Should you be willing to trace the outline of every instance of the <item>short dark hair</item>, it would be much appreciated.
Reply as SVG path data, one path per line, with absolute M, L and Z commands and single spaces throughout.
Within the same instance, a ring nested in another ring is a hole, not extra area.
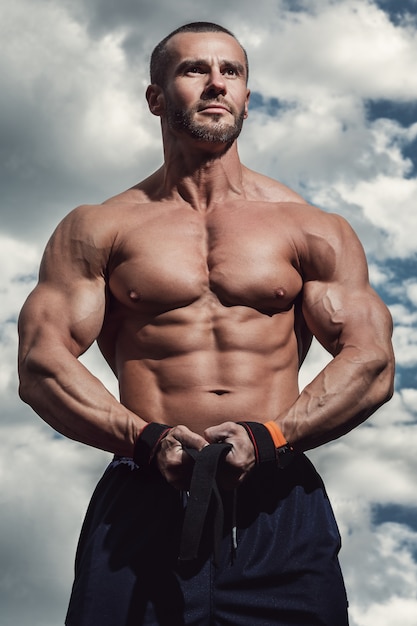
M 193 22 L 182 26 L 176 29 L 159 42 L 152 52 L 150 64 L 150 75 L 151 83 L 164 87 L 166 81 L 167 69 L 172 57 L 167 48 L 167 44 L 171 38 L 177 34 L 184 33 L 222 32 L 229 35 L 235 39 L 240 46 L 244 54 L 245 60 L 247 78 L 249 73 L 247 53 L 235 36 L 231 31 L 217 24 L 209 22 Z

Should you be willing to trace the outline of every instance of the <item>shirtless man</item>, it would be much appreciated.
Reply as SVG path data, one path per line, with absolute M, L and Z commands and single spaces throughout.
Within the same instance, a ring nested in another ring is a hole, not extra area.
M 116 454 L 98 487 L 85 521 L 77 555 L 76 577 L 66 623 L 70 626 L 121 626 L 132 624 L 335 625 L 347 624 L 347 604 L 337 559 L 339 536 L 322 483 L 303 452 L 339 437 L 365 420 L 392 395 L 393 373 L 390 314 L 368 283 L 366 259 L 357 237 L 343 218 L 315 209 L 287 187 L 242 166 L 235 143 L 248 112 L 247 55 L 231 33 L 216 25 L 197 23 L 175 31 L 159 44 L 153 53 L 147 99 L 151 113 L 160 117 L 164 150 L 164 165 L 146 180 L 98 206 L 79 206 L 62 221 L 48 243 L 41 266 L 39 283 L 26 302 L 20 316 L 20 396 L 60 434 Z M 178 562 L 179 535 L 194 462 L 185 448 L 200 450 L 221 441 L 231 445 L 217 476 L 226 508 L 220 563 L 214 568 L 207 539 L 195 562 Z M 119 381 L 120 403 L 77 359 L 95 340 Z M 334 358 L 300 394 L 298 386 L 298 371 L 314 335 Z M 262 465 L 266 434 L 274 449 L 288 453 L 291 463 L 282 470 L 280 459 Z M 229 530 L 237 524 L 237 549 L 231 551 Z

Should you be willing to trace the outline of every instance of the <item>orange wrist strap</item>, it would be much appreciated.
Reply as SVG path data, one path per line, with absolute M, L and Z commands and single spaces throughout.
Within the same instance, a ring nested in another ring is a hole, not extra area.
M 271 421 L 264 423 L 265 428 L 266 427 L 270 434 L 276 448 L 278 448 L 288 443 L 283 434 L 277 423 L 273 421 Z

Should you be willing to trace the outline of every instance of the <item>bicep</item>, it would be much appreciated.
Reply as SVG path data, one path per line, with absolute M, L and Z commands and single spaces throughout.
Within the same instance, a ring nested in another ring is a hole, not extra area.
M 45 350 L 47 346 L 64 347 L 77 357 L 89 347 L 98 336 L 103 322 L 105 309 L 105 272 L 108 250 L 102 237 L 98 235 L 97 216 L 94 209 L 80 207 L 68 215 L 59 225 L 46 246 L 40 268 L 39 283 L 26 302 L 20 316 L 19 328 L 23 353 L 26 353 L 36 345 Z
M 315 266 L 304 286 L 303 293 L 303 315 L 310 330 L 324 347 L 334 356 L 349 346 L 359 350 L 371 350 L 380 347 L 385 349 L 389 345 L 392 331 L 391 317 L 386 306 L 369 284 L 367 263 L 364 251 L 358 239 L 349 226 L 342 221 L 340 235 L 332 249 L 332 263 L 326 263 L 326 256 L 321 257 L 321 265 Z
M 334 283 L 311 283 L 305 290 L 303 306 L 303 313 L 307 324 L 313 334 L 328 352 L 335 356 L 340 353 L 342 349 L 351 348 L 363 350 L 369 349 L 373 346 L 388 344 L 392 331 L 392 324 L 391 317 L 386 306 L 370 286 L 353 289 Z
M 41 281 L 28 298 L 22 309 L 19 320 L 20 350 L 22 359 L 31 350 L 38 348 L 44 351 L 57 349 L 61 347 L 66 349 L 73 355 L 77 357 L 81 354 L 92 344 L 99 334 L 103 322 L 105 306 L 105 290 L 101 280 L 89 280 L 85 279 L 76 279 L 70 287 L 60 288 L 48 281 Z

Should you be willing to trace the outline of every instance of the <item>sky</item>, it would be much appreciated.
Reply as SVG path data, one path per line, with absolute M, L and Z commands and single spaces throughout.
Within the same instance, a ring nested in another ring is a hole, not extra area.
M 178 25 L 195 20 L 215 21 L 232 30 L 249 52 L 251 104 L 239 143 L 240 158 L 249 167 L 284 182 L 320 208 L 343 215 L 353 225 L 366 250 L 372 283 L 389 307 L 394 321 L 394 344 L 397 366 L 394 398 L 363 425 L 341 439 L 309 453 L 324 479 L 338 520 L 343 542 L 341 557 L 350 603 L 351 626 L 417 626 L 417 453 L 417 89 L 417 0 L 242 0 L 201 2 L 197 0 L 88 0 L 3 0 L 0 9 L 1 54 L 0 59 L 0 388 L 2 396 L 0 431 L 0 618 L 1 626 L 56 626 L 63 623 L 72 580 L 74 553 L 83 516 L 92 490 L 109 460 L 108 454 L 59 437 L 18 399 L 16 369 L 16 322 L 21 305 L 36 282 L 41 253 L 56 224 L 72 209 L 81 203 L 98 203 L 143 179 L 162 163 L 159 123 L 148 111 L 144 96 L 148 80 L 149 55 L 155 44 Z M 85 364 L 117 395 L 116 381 L 94 347 L 82 358 Z M 315 343 L 299 377 L 304 386 L 325 364 L 329 357 Z

